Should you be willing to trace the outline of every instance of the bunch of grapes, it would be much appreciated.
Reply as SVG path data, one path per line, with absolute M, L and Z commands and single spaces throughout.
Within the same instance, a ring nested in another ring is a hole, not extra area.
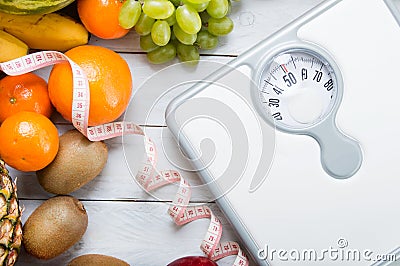
M 184 62 L 192 62 L 197 63 L 200 57 L 199 53 L 199 49 L 214 49 L 218 44 L 218 37 L 229 34 L 233 29 L 233 21 L 227 15 L 230 9 L 230 0 L 143 0 L 139 1 L 135 0 L 126 0 L 121 9 L 119 16 L 119 22 L 121 26 L 127 29 L 134 28 L 136 32 L 140 35 L 140 46 L 147 54 L 148 59 L 151 63 L 158 64 L 165 63 L 173 59 L 177 55 L 180 60 Z

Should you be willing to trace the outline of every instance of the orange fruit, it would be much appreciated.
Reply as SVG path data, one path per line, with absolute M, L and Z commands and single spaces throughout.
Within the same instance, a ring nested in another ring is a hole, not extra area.
M 71 49 L 64 54 L 80 66 L 86 74 L 89 82 L 90 94 L 89 125 L 93 126 L 108 123 L 113 121 L 120 117 L 127 107 L 132 93 L 132 76 L 128 65 L 122 57 L 110 49 L 98 46 L 85 45 Z M 50 74 L 48 82 L 49 95 L 53 105 L 60 114 L 68 121 L 72 121 L 72 101 L 73 89 L 72 72 L 68 63 L 62 63 L 54 66 Z
M 81 20 L 87 30 L 98 37 L 105 39 L 114 39 L 122 37 L 126 35 L 130 31 L 123 28 L 119 25 L 119 14 L 123 1 L 117 0 L 78 0 L 77 5 L 78 13 Z
M 12 76 L 7 76 L 0 80 L 0 124 L 8 117 L 20 111 L 30 111 L 42 114 L 47 117 L 50 117 L 52 110 L 52 106 L 49 98 L 46 81 L 40 77 L 32 73 L 22 74 L 24 75 Z
M 59 142 L 58 131 L 54 124 L 46 117 L 40 114 L 33 112 L 21 111 L 7 118 L 2 124 L 0 128 L 0 156 L 7 164 L 16 169 L 22 171 L 36 171 L 42 169 L 52 162 L 58 152 Z

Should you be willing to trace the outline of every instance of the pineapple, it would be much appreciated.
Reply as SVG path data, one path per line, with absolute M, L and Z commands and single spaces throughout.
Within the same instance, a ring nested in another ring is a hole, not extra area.
M 21 216 L 22 212 L 18 200 L 16 192 L 16 186 L 9 175 L 8 171 L 5 167 L 5 163 L 0 158 L 0 265 L 14 265 L 17 259 L 20 250 L 22 239 L 22 229 Z

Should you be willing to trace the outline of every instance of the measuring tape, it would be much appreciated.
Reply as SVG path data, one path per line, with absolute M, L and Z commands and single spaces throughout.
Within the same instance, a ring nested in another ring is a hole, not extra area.
M 0 69 L 7 74 L 13 76 L 24 74 L 48 66 L 60 63 L 69 63 L 71 67 L 73 79 L 72 125 L 91 141 L 99 141 L 112 138 L 126 134 L 143 135 L 146 154 L 145 159 L 135 177 L 139 184 L 147 191 L 151 191 L 166 185 L 179 182 L 180 183 L 178 191 L 171 205 L 168 210 L 168 213 L 177 225 L 183 225 L 195 220 L 206 218 L 211 220 L 209 227 L 200 247 L 203 252 L 213 261 L 232 255 L 237 255 L 233 265 L 236 266 L 245 266 L 249 265 L 249 261 L 245 254 L 240 248 L 238 243 L 230 241 L 221 243 L 222 225 L 220 221 L 207 206 L 189 206 L 191 195 L 191 185 L 176 171 L 172 170 L 162 171 L 158 171 L 156 167 L 157 159 L 156 147 L 153 141 L 147 137 L 141 127 L 131 122 L 114 122 L 92 127 L 88 127 L 90 95 L 89 84 L 84 71 L 74 62 L 62 53 L 55 51 L 42 51 L 31 54 L 6 62 L 0 64 Z

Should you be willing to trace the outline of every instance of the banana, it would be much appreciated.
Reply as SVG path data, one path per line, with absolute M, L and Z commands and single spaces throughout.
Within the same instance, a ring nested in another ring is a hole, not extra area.
M 23 42 L 17 38 L 4 31 L 0 30 L 0 62 L 4 62 L 7 61 L 23 56 L 27 54 L 29 49 L 27 45 Z
M 85 44 L 88 42 L 88 32 L 83 25 L 72 19 L 72 18 L 55 13 L 40 15 L 19 15 L 0 13 L 0 30 L 3 30 L 13 35 L 27 44 L 32 49 L 65 51 L 77 46 Z

